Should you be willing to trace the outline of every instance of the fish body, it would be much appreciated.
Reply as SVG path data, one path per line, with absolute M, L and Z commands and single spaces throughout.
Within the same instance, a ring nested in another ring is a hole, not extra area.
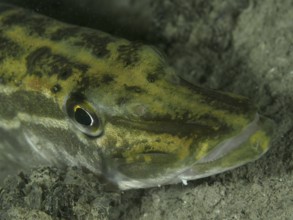
M 21 170 L 36 165 L 65 166 L 83 166 L 95 174 L 102 175 L 122 189 L 142 188 L 187 181 L 208 176 L 234 168 L 258 158 L 268 150 L 270 138 L 267 131 L 268 121 L 258 114 L 256 108 L 247 98 L 203 88 L 191 84 L 178 77 L 159 52 L 152 47 L 140 43 L 118 38 L 97 30 L 66 24 L 30 11 L 5 4 L 0 4 L 0 146 L 1 153 L 0 164 L 9 161 Z

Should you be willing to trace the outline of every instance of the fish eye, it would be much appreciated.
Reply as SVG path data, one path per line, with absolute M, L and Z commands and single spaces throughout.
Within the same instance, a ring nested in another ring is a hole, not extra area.
M 94 120 L 90 113 L 86 110 L 81 107 L 82 106 L 76 105 L 74 108 L 74 113 L 75 121 L 84 126 L 90 126 L 94 124 Z
M 101 135 L 103 130 L 102 127 L 102 123 L 101 119 L 92 104 L 91 104 L 84 99 L 74 97 L 70 97 L 66 102 L 65 106 L 67 114 L 72 121 L 75 126 L 82 132 L 87 135 L 94 137 L 99 136 Z

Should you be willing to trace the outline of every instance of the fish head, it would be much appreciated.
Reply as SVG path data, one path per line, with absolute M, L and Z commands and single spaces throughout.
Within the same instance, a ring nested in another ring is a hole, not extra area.
M 79 130 L 91 139 L 91 147 L 89 152 L 98 150 L 102 160 L 102 174 L 108 179 L 118 185 L 120 189 L 143 188 L 173 183 L 205 177 L 234 168 L 258 158 L 269 149 L 269 133 L 263 128 L 268 126 L 266 120 L 257 113 L 257 108 L 245 97 L 204 88 L 189 83 L 178 76 L 166 63 L 162 55 L 152 48 L 147 46 L 139 46 L 139 49 L 128 49 L 128 53 L 120 54 L 117 48 L 113 48 L 112 57 L 103 70 L 97 70 L 98 74 L 93 73 L 88 80 L 88 86 L 74 92 L 67 98 L 65 106 L 67 113 Z

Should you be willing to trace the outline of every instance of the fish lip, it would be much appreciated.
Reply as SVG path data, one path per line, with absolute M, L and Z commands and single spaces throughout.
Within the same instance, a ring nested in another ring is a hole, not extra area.
M 237 163 L 236 165 L 218 169 L 209 170 L 209 172 L 203 173 L 197 173 L 193 166 L 199 164 L 208 163 L 219 159 L 243 144 L 254 134 L 261 129 L 260 120 L 260 114 L 256 113 L 254 120 L 249 124 L 237 135 L 224 141 L 216 146 L 214 151 L 212 151 L 204 157 L 191 165 L 178 170 L 173 172 L 166 175 L 159 176 L 155 178 L 139 179 L 134 179 L 127 176 L 117 171 L 113 172 L 110 178 L 112 181 L 118 185 L 119 189 L 124 190 L 132 189 L 137 188 L 145 188 L 164 185 L 169 184 L 175 184 L 181 182 L 185 185 L 187 180 L 193 180 L 206 177 L 232 169 L 241 166 L 249 161 L 244 161 L 241 163 Z M 267 147 L 256 159 L 265 153 L 269 148 Z

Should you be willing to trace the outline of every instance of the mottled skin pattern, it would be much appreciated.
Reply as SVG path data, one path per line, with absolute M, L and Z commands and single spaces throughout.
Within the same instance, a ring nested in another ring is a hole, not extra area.
M 220 143 L 240 133 L 255 119 L 256 109 L 246 98 L 205 89 L 190 84 L 177 77 L 158 52 L 151 47 L 139 43 L 117 38 L 99 31 L 65 24 L 44 16 L 8 5 L 0 4 L 0 129 L 9 133 L 17 132 L 18 136 L 25 136 L 19 142 L 20 148 L 33 148 L 33 154 L 40 155 L 43 160 L 50 164 L 81 165 L 98 174 L 103 174 L 122 189 L 147 187 L 181 181 L 175 176 L 187 168 L 192 168 L 193 179 L 224 171 L 256 159 L 268 149 L 269 138 L 263 130 L 259 129 L 238 147 L 231 151 L 224 151 L 222 155 L 201 163 Z M 77 106 L 83 106 L 97 118 L 96 127 L 87 129 L 88 133 L 81 131 L 75 117 Z

